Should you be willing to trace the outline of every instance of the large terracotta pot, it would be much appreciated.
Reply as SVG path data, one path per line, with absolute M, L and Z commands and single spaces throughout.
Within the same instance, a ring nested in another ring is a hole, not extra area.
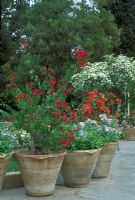
M 26 194 L 30 195 L 31 196 L 44 196 L 52 194 L 54 191 L 56 180 L 60 170 L 64 157 L 66 154 L 66 152 L 57 154 L 43 155 L 33 155 L 27 152 L 16 152 L 16 156 L 20 166 L 20 170 L 24 183 L 26 190 Z
M 62 173 L 64 181 L 64 185 L 70 187 L 85 187 L 89 182 L 91 178 L 98 156 L 99 152 L 99 150 L 95 149 L 93 150 L 79 150 L 71 152 L 69 152 L 67 156 L 66 155 L 62 166 Z
M 127 128 L 126 127 L 125 132 L 126 132 L 125 139 L 131 141 L 135 141 L 135 128 L 129 128 L 131 127 Z
M 3 157 L 0 157 L 0 189 L 1 191 L 2 187 L 4 179 L 7 169 L 9 161 L 12 156 L 12 154 L 8 155 L 7 155 Z
M 113 156 L 117 147 L 117 143 L 113 142 L 115 143 L 111 143 L 103 147 L 100 152 L 99 155 L 95 168 L 93 172 L 93 173 L 92 177 L 95 178 L 103 178 L 108 177 L 111 163 L 113 158 Z

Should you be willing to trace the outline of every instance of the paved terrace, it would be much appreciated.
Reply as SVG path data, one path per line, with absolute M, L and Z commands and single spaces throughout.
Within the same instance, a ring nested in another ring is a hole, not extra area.
M 104 179 L 92 179 L 88 187 L 84 188 L 71 188 L 59 186 L 57 186 L 53 195 L 45 197 L 30 197 L 25 195 L 25 189 L 23 188 L 10 189 L 4 190 L 0 192 L 0 200 L 135 200 L 135 141 L 121 141 L 119 144 L 119 151 L 116 152 L 113 160 L 110 172 L 110 176 L 108 178 Z

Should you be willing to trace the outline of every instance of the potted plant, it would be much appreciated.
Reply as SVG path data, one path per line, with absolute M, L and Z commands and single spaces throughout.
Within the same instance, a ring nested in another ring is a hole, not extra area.
M 112 95 L 107 95 L 110 97 L 106 99 L 106 95 L 97 90 L 92 90 L 94 91 L 84 91 L 83 93 L 86 97 L 83 99 L 81 112 L 82 112 L 84 117 L 83 122 L 83 133 L 87 133 L 82 135 L 84 136 L 80 138 L 80 130 L 79 132 L 75 134 L 75 138 L 74 143 L 70 145 L 69 149 L 72 150 L 76 150 L 78 151 L 69 152 L 67 156 L 65 158 L 62 167 L 62 171 L 65 185 L 74 187 L 78 187 L 83 186 L 88 184 L 93 172 L 97 157 L 95 155 L 92 159 L 92 152 L 88 150 L 101 148 L 103 145 L 111 142 L 113 141 L 108 139 L 110 138 L 104 136 L 104 130 L 102 130 L 103 126 L 100 125 L 101 120 L 99 116 L 101 114 L 105 114 L 106 117 L 110 115 L 111 111 L 110 106 L 113 104 L 117 103 L 121 103 L 121 99 L 117 99 L 116 95 L 113 95 L 113 99 L 112 100 Z M 87 158 L 83 155 L 85 151 L 86 150 Z M 98 152 L 94 150 L 93 152 L 98 155 L 99 151 Z M 113 140 L 117 139 L 114 136 Z M 83 165 L 84 161 L 83 159 L 85 159 L 85 165 L 84 163 Z M 76 156 L 78 152 L 79 156 Z M 96 157 L 95 161 L 93 158 Z M 79 167 L 80 169 L 80 175 L 79 172 Z M 89 165 L 91 162 L 91 166 Z M 75 174 L 75 176 L 72 175 Z M 72 162 L 70 161 L 73 160 Z M 91 168 L 91 173 L 90 171 Z
M 104 144 L 104 140 L 101 134 L 99 134 L 99 128 L 96 121 L 94 120 L 88 119 L 84 122 L 80 122 L 77 128 L 78 131 L 75 134 L 75 138 L 72 144 L 68 146 L 68 154 L 65 158 L 62 167 L 62 173 L 64 181 L 64 185 L 66 186 L 73 187 L 83 187 L 87 186 L 90 181 L 94 169 L 98 158 L 99 153 Z
M 100 132 L 104 138 L 104 140 L 106 144 L 102 149 L 100 152 L 95 168 L 93 174 L 93 178 L 103 178 L 107 177 L 109 173 L 110 167 L 113 157 L 114 154 L 118 144 L 118 140 L 120 139 L 122 132 L 122 127 L 121 129 L 118 125 L 118 120 L 116 119 L 111 118 L 104 114 L 101 114 L 99 115 L 100 119 L 99 126 Z
M 128 117 L 127 121 L 127 125 L 125 129 L 125 139 L 130 141 L 134 141 L 135 139 L 135 112 L 134 112 L 129 116 L 131 117 Z
M 12 156 L 15 146 L 15 142 L 14 138 L 9 132 L 7 127 L 1 122 L 0 125 L 0 191 L 2 188 L 2 186 L 6 171 L 7 171 L 7 167 L 9 162 L 9 160 Z
M 16 100 L 18 107 L 18 111 L 14 111 L 13 116 L 14 116 L 13 125 L 18 132 L 18 134 L 20 130 L 26 131 L 30 136 L 31 141 L 27 148 L 27 152 L 25 146 L 25 151 L 20 150 L 15 153 L 20 165 L 20 169 L 26 190 L 26 194 L 33 196 L 43 196 L 47 195 L 52 194 L 54 190 L 57 177 L 62 164 L 63 159 L 66 154 L 65 149 L 74 139 L 73 132 L 73 125 L 77 117 L 75 111 L 71 107 L 65 100 L 67 95 L 71 90 L 71 88 L 64 88 L 64 86 L 60 86 L 60 84 L 54 75 L 52 69 L 48 68 L 44 73 L 44 77 L 34 77 L 34 81 L 27 82 L 23 87 L 18 88 L 14 88 L 13 91 L 16 96 Z

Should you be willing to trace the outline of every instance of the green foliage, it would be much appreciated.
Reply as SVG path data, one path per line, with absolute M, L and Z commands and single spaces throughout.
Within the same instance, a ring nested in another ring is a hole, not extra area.
M 19 167 L 17 161 L 15 157 L 12 157 L 9 162 L 8 168 L 8 172 L 12 172 L 19 171 Z
M 1 156 L 11 153 L 15 148 L 15 139 L 13 137 L 9 132 L 8 128 L 1 123 L 0 124 L 0 156 Z
M 100 7 L 102 9 L 103 7 L 111 11 L 114 16 L 116 20 L 116 23 L 121 30 L 121 34 L 120 39 L 121 39 L 121 43 L 119 47 L 115 49 L 116 53 L 119 54 L 121 53 L 126 55 L 135 57 L 135 18 L 135 1 L 133 0 L 106 0 L 100 1 L 102 0 L 97 0 Z
M 25 12 L 29 6 L 29 0 L 21 0 L 13 1 L 15 0 L 7 1 L 9 0 L 4 0 L 2 1 L 1 2 L 1 44 L 1 64 L 4 64 L 9 61 L 12 56 L 16 57 L 16 52 L 19 47 L 20 37 L 23 33 L 26 23 L 27 23 L 26 16 Z
M 115 142 L 116 142 L 122 137 L 123 131 L 123 127 L 119 127 L 118 120 L 118 119 L 113 118 L 111 119 L 106 116 L 107 115 L 102 114 L 100 115 L 99 116 L 101 121 L 99 127 L 100 130 L 102 135 L 104 138 L 106 143 Z
M 109 53 L 113 51 L 113 48 L 119 44 L 119 31 L 116 25 L 113 17 L 111 13 L 105 10 L 101 12 L 96 11 L 91 8 L 83 1 L 76 6 L 73 1 L 57 0 L 55 1 L 43 1 L 39 2 L 32 6 L 28 13 L 28 19 L 27 32 L 31 39 L 31 50 L 32 54 L 37 54 L 41 56 L 41 63 L 48 66 L 57 66 L 59 69 L 59 71 L 64 70 L 60 67 L 72 60 L 71 50 L 75 48 L 83 48 L 89 52 L 91 52 L 91 60 L 100 59 L 104 55 Z
M 105 143 L 105 141 L 103 137 L 99 132 L 99 127 L 97 125 L 96 121 L 88 119 L 88 120 L 84 122 L 80 122 L 79 129 L 80 129 L 79 131 L 75 133 L 75 139 L 71 145 L 69 147 L 70 150 L 82 150 L 97 149 L 103 147 L 103 146 Z
M 72 137 L 73 124 L 77 116 L 72 108 L 66 101 L 67 94 L 64 93 L 65 89 L 65 85 L 61 85 L 58 81 L 54 76 L 54 72 L 51 68 L 44 71 L 44 77 L 32 76 L 31 79 L 33 82 L 26 83 L 23 87 L 15 88 L 14 87 L 13 92 L 16 97 L 17 104 L 18 106 L 19 112 L 15 111 L 13 113 L 14 116 L 13 121 L 13 125 L 16 130 L 17 141 L 18 139 L 20 147 L 26 148 L 26 144 L 28 148 L 34 149 L 37 153 L 38 150 L 41 153 L 58 152 L 63 150 L 67 144 L 72 141 Z M 66 133 L 68 133 L 68 139 L 66 137 Z M 30 139 L 27 137 L 28 135 L 30 136 Z M 26 143 L 24 146 L 24 140 Z M 70 130 L 70 133 L 67 132 Z M 26 140 L 28 139 L 28 142 Z
M 85 121 L 84 122 L 80 122 L 78 126 L 77 124 L 77 128 L 79 128 L 79 131 L 75 133 L 75 139 L 73 143 L 68 147 L 71 150 L 80 150 L 97 149 L 102 147 L 106 144 L 113 142 L 117 142 L 123 135 L 123 128 L 120 128 L 118 125 L 118 120 L 116 119 L 112 119 L 108 118 L 105 114 L 101 114 L 100 116 L 99 114 L 100 121 L 98 121 L 98 122 L 89 118 Z
M 120 52 L 125 54 L 128 56 L 133 56 L 135 57 L 135 23 L 135 4 L 134 0 L 126 1 L 122 0 L 118 0 L 115 4 L 112 5 L 111 9 L 113 13 L 116 18 L 116 22 L 121 30 L 122 28 L 121 37 L 121 44 L 119 50 L 118 48 L 118 52 Z

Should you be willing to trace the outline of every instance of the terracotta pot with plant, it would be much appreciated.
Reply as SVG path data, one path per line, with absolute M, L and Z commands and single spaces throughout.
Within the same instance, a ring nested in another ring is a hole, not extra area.
M 118 141 L 120 138 L 122 134 L 123 129 L 119 127 L 118 126 L 118 121 L 117 119 L 113 119 L 104 114 L 101 114 L 99 115 L 100 119 L 100 130 L 106 144 L 102 149 L 100 152 L 95 168 L 93 174 L 93 178 L 103 178 L 108 177 L 110 169 L 111 164 L 113 157 L 118 145 Z
M 59 81 L 57 79 L 54 75 L 53 69 L 49 68 L 44 71 L 43 76 L 38 77 L 34 77 L 31 81 L 26 83 L 23 87 L 15 88 L 13 90 L 15 96 L 19 111 L 15 111 L 13 114 L 14 116 L 13 125 L 15 129 L 19 131 L 21 130 L 26 132 L 30 137 L 28 145 L 24 145 L 24 150 L 22 150 L 23 145 L 21 143 L 21 150 L 18 150 L 15 154 L 20 165 L 20 169 L 26 190 L 26 194 L 33 196 L 43 196 L 48 195 L 53 193 L 54 191 L 56 180 L 62 164 L 65 154 L 66 156 L 65 148 L 74 140 L 73 131 L 73 125 L 75 122 L 77 117 L 76 113 L 65 100 L 67 95 L 72 89 L 69 87 L 65 88 L 64 84 L 60 85 Z M 20 139 L 21 135 L 20 134 L 15 136 Z
M 0 189 L 1 191 L 4 179 L 7 169 L 9 161 L 13 154 L 13 152 L 15 148 L 15 142 L 14 138 L 10 133 L 7 127 L 5 126 L 1 123 L 0 124 Z
M 130 115 L 127 119 L 127 125 L 125 129 L 125 139 L 131 141 L 135 141 L 135 111 L 130 114 Z
M 62 174 L 64 181 L 64 185 L 70 187 L 86 187 L 89 183 L 91 179 L 98 157 L 100 151 L 104 143 L 102 136 L 98 134 L 97 126 L 96 125 L 96 121 L 88 119 L 84 122 L 80 122 L 78 128 L 79 126 L 79 130 L 75 133 L 75 139 L 71 145 L 67 148 L 69 149 L 68 154 L 65 158 L 62 167 Z

